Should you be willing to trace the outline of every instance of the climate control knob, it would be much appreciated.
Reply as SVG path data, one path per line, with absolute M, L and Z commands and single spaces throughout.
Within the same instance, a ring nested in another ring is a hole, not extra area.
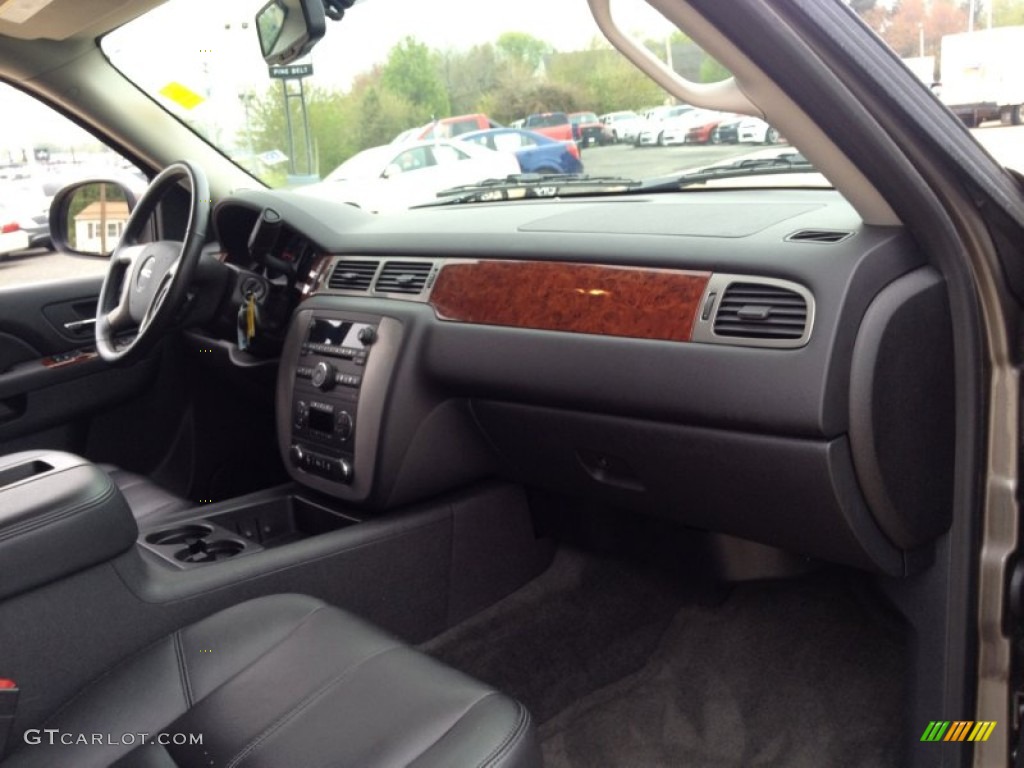
M 335 376 L 336 372 L 334 366 L 326 362 L 319 362 L 315 367 L 311 377 L 311 381 L 314 386 L 324 391 L 330 390 L 335 384 Z

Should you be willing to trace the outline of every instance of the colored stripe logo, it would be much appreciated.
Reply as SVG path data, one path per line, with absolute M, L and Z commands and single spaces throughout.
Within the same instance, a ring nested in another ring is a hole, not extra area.
M 979 742 L 987 741 L 998 723 L 994 721 L 930 721 L 920 739 L 923 742 L 936 742 L 940 741 L 953 742 L 962 742 L 966 741 Z

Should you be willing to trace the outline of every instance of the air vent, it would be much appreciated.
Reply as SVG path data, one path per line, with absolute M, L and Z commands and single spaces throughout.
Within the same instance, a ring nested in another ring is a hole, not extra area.
M 838 243 L 852 236 L 852 232 L 837 230 L 809 229 L 796 232 L 788 236 L 786 240 L 794 242 L 804 242 L 828 244 Z
M 418 294 L 423 290 L 433 266 L 432 262 L 418 262 L 388 261 L 384 265 L 374 287 L 375 292 L 397 293 L 413 295 Z
M 721 336 L 752 339 L 775 340 L 796 340 L 802 337 L 807 326 L 808 310 L 806 298 L 793 291 L 773 285 L 748 282 L 734 282 L 727 287 L 716 314 L 714 324 L 714 333 Z
M 328 289 L 341 290 L 367 291 L 370 286 L 377 271 L 379 261 L 373 260 L 360 261 L 352 260 L 338 260 L 332 272 L 328 284 Z

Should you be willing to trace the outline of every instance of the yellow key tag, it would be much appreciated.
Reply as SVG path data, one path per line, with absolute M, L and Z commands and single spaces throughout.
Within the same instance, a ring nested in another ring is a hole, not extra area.
M 246 317 L 246 331 L 247 341 L 251 342 L 255 335 L 256 329 L 256 304 L 254 295 L 251 293 L 247 296 Z

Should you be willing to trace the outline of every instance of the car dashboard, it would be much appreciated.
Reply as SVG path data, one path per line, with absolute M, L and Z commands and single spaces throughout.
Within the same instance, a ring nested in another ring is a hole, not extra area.
M 929 545 L 950 523 L 954 399 L 951 326 L 944 282 L 902 228 L 865 225 L 846 201 L 832 189 L 690 190 L 672 194 L 540 199 L 511 203 L 438 206 L 382 216 L 288 192 L 244 191 L 218 202 L 214 221 L 221 257 L 244 279 L 266 282 L 268 327 L 279 329 L 276 411 L 279 452 L 294 480 L 367 510 L 381 510 L 426 498 L 494 474 L 569 497 L 583 498 L 770 545 L 802 555 L 894 575 L 912 573 L 929 563 Z M 253 253 L 254 227 L 268 209 L 281 220 L 262 255 Z M 271 307 L 274 292 L 288 296 Z

